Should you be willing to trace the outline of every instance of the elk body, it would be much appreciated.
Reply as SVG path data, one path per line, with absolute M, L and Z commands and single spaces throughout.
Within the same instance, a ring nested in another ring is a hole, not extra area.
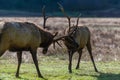
M 91 58 L 95 71 L 98 72 L 97 68 L 96 68 L 94 60 L 92 54 L 92 50 L 90 40 L 90 32 L 88 28 L 84 26 L 77 26 L 76 30 L 73 34 L 68 36 L 64 38 L 64 44 L 66 45 L 69 55 L 69 64 L 68 68 L 70 73 L 72 73 L 72 68 L 71 70 L 72 66 L 71 68 L 72 64 L 72 57 L 75 52 L 78 52 L 79 54 L 78 62 L 76 68 L 77 69 L 79 69 L 79 65 L 82 53 L 83 48 L 86 46 Z M 71 28 L 69 32 L 71 32 L 75 27 L 76 26 L 72 27 Z
M 69 54 L 69 63 L 68 70 L 69 68 L 69 73 L 72 73 L 72 68 L 71 70 L 72 66 L 72 57 L 75 52 L 78 52 L 79 54 L 78 62 L 76 68 L 77 70 L 79 67 L 79 65 L 82 53 L 83 48 L 86 46 L 91 58 L 95 71 L 98 72 L 98 71 L 95 64 L 92 54 L 92 50 L 90 40 L 90 35 L 91 37 L 89 29 L 87 27 L 83 26 L 78 26 L 79 18 L 78 16 L 77 23 L 74 27 L 74 24 L 71 28 L 71 24 L 70 19 L 72 19 L 68 16 L 66 14 L 62 6 L 62 5 L 59 4 L 60 8 L 63 13 L 67 18 L 69 23 L 69 28 L 66 30 L 65 37 L 60 37 L 63 38 L 64 38 L 64 43 L 67 48 L 67 50 Z
M 53 41 L 54 35 L 52 35 L 52 34 L 41 29 L 36 26 L 35 24 L 26 22 L 25 23 L 17 22 L 2 22 L 0 25 L 1 30 L 0 33 L 0 58 L 3 55 L 6 50 L 13 51 L 13 52 L 17 52 L 18 64 L 17 72 L 16 73 L 16 77 L 19 77 L 19 69 L 21 64 L 22 58 L 22 51 L 30 51 L 34 62 L 38 73 L 39 78 L 40 77 L 42 77 L 42 76 L 38 67 L 38 63 L 36 53 L 37 53 L 37 49 L 38 47 L 42 47 L 43 48 L 43 52 L 44 54 L 46 53 L 49 46 Z
M 13 52 L 17 52 L 18 64 L 16 75 L 16 77 L 19 77 L 19 71 L 22 59 L 22 51 L 30 51 L 31 54 L 35 65 L 37 70 L 38 76 L 39 77 L 43 78 L 43 77 L 40 72 L 38 65 L 38 62 L 36 54 L 37 54 L 37 49 L 38 47 L 42 47 L 43 48 L 43 52 L 44 54 L 47 53 L 48 48 L 54 41 L 54 37 L 55 37 L 57 33 L 54 35 L 49 32 L 46 31 L 40 28 L 36 25 L 32 23 L 26 22 L 0 22 L 0 58 L 3 55 L 6 50 L 13 51 Z

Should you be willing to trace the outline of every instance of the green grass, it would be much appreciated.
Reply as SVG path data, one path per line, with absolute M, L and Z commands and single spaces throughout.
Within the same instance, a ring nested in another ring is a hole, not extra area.
M 120 80 L 120 62 L 96 62 L 97 67 L 99 71 L 99 73 L 97 73 L 95 72 L 92 64 L 91 61 L 86 62 L 82 61 L 81 64 L 80 69 L 78 70 L 75 69 L 77 61 L 75 60 L 72 61 L 73 65 L 72 67 L 73 73 L 71 74 L 68 73 L 68 61 L 67 59 L 63 60 L 60 59 L 56 57 L 50 56 L 41 56 L 43 57 L 39 57 L 39 67 L 43 76 L 47 79 L 50 80 Z M 13 59 L 5 60 L 7 59 L 0 59 L 0 80 L 43 80 L 45 79 L 38 78 L 37 75 L 36 69 L 33 63 L 22 63 L 20 70 L 20 78 L 16 78 L 15 76 L 17 65 L 17 61 L 16 61 Z

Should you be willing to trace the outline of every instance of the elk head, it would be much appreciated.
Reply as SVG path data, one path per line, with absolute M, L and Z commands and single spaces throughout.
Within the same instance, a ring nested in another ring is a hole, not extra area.
M 64 43 L 68 49 L 72 49 L 76 47 L 74 45 L 76 45 L 77 46 L 77 44 L 75 42 L 73 37 L 74 37 L 78 28 L 79 17 L 82 15 L 80 14 L 78 17 L 76 22 L 76 25 L 71 26 L 71 17 L 66 14 L 64 9 L 62 5 L 58 3 L 60 9 L 64 15 L 68 19 L 68 24 L 69 24 L 68 28 L 65 30 L 65 34 L 66 36 L 64 36 L 64 39 L 63 39 Z M 73 45 L 73 44 L 75 44 Z M 72 43 L 73 43 L 73 44 Z
M 63 13 L 67 18 L 68 19 L 69 27 L 65 30 L 67 33 L 64 36 L 59 37 L 53 40 L 54 43 L 57 42 L 58 45 L 61 47 L 62 47 L 58 42 L 59 40 L 63 40 L 64 42 L 68 44 L 67 41 L 71 41 L 71 38 L 73 36 L 73 33 L 75 33 L 77 29 L 78 26 L 78 22 L 79 22 L 79 17 L 77 18 L 77 22 L 75 26 L 74 25 L 71 27 L 71 21 L 70 21 L 71 20 L 71 17 L 66 14 L 65 12 L 64 9 L 61 4 L 58 3 L 58 5 L 61 6 L 59 7 Z M 80 15 L 79 16 L 80 16 Z
M 55 39 L 55 38 L 58 33 L 59 32 L 57 32 L 53 34 L 52 34 L 46 30 L 45 31 L 43 30 L 39 31 L 41 32 L 41 38 L 42 40 L 40 46 L 41 47 L 43 48 L 43 52 L 42 50 L 43 54 L 46 54 L 48 50 L 48 47 L 53 43 L 55 46 L 55 43 L 59 44 L 59 46 L 62 46 L 58 43 L 59 42 L 57 41 L 61 39 Z M 48 18 L 48 16 L 46 16 L 45 7 L 44 5 L 42 9 L 43 21 L 43 29 L 44 29 L 48 28 L 46 26 L 46 22 Z

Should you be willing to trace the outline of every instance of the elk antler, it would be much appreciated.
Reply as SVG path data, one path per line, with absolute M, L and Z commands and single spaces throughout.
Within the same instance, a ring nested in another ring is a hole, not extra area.
M 68 34 L 70 35 L 74 33 L 75 32 L 76 32 L 78 25 L 80 16 L 82 15 L 80 13 L 77 19 L 76 26 L 72 25 L 75 27 L 74 30 L 70 33 Z
M 67 37 L 73 34 L 76 29 L 74 30 L 70 33 L 67 35 L 62 36 L 57 38 L 53 40 L 53 46 L 55 49 L 55 43 L 56 43 L 61 47 L 62 47 L 59 43 L 58 41 L 61 40 L 63 40 L 63 38 Z
M 55 50 L 55 43 L 56 43 L 61 47 L 62 47 L 60 43 L 58 41 L 63 39 L 64 38 L 68 36 L 69 35 L 64 35 L 66 36 L 57 37 L 59 38 L 54 38 L 53 42 L 53 46 Z
M 69 30 L 70 32 L 71 23 L 70 18 L 71 20 L 70 16 L 68 16 L 65 12 L 65 11 L 63 7 L 60 3 L 58 3 L 59 7 L 63 14 L 67 17 L 69 24 Z
M 46 6 L 43 6 L 42 10 L 43 20 L 44 18 L 43 27 L 45 30 L 46 26 L 47 25 L 45 25 L 48 18 L 48 16 L 46 16 L 45 7 Z
M 66 35 L 64 36 L 59 37 L 55 39 L 54 38 L 54 42 L 56 42 L 63 39 L 63 38 L 68 37 Z
M 56 43 L 61 47 L 62 47 L 59 43 L 59 42 L 57 41 L 62 40 L 66 37 L 71 36 L 77 29 L 77 27 L 75 27 L 75 29 L 73 31 L 66 35 L 56 38 L 56 40 L 54 37 L 53 44 L 54 49 L 55 47 L 55 43 Z
M 57 41 L 56 42 L 60 47 L 62 47 L 60 43 Z M 53 43 L 53 47 L 55 50 L 55 43 L 54 41 Z
M 80 13 L 79 16 L 78 15 L 76 26 L 78 26 L 80 16 L 82 15 Z
M 56 43 L 61 47 L 62 47 L 58 41 L 61 39 L 56 40 L 58 39 L 54 39 L 53 42 L 53 46 L 55 50 L 55 43 Z M 53 36 L 53 39 L 56 35 L 57 37 L 58 32 L 56 32 Z

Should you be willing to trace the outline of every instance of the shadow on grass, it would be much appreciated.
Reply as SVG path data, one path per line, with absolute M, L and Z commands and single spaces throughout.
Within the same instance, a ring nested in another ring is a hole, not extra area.
M 105 73 L 99 72 L 98 74 L 100 75 L 96 75 L 92 74 L 93 75 L 87 74 L 80 74 L 76 73 L 76 75 L 83 76 L 90 76 L 98 78 L 96 79 L 99 80 L 120 80 L 120 74 L 107 73 Z
M 31 79 L 27 78 L 18 77 L 18 79 L 23 80 L 29 80 Z M 40 80 L 47 80 L 49 79 L 43 78 L 37 78 Z
M 19 77 L 17 79 L 29 80 L 30 79 Z
M 120 74 L 107 73 L 100 73 L 100 75 L 98 76 L 94 76 L 97 77 L 97 80 L 120 80 Z

